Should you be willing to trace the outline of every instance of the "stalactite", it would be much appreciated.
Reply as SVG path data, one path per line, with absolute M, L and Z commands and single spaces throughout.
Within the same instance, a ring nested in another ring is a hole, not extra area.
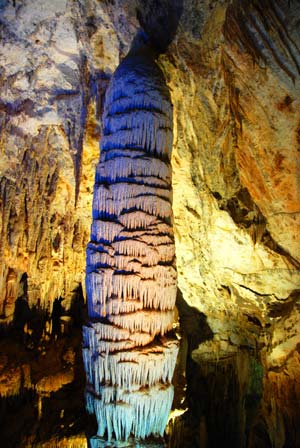
M 140 183 L 148 181 L 149 184 L 167 185 L 167 183 L 162 181 L 162 180 L 170 182 L 171 174 L 170 166 L 165 162 L 155 158 L 153 161 L 151 158 L 143 156 L 137 159 L 133 157 L 116 155 L 116 158 L 101 162 L 97 165 L 96 172 L 96 183 L 104 182 L 108 184 L 114 183 L 118 180 L 119 182 L 124 181 L 134 183 L 134 177 L 138 177 L 140 182 Z M 130 147 L 128 147 L 126 151 L 130 152 Z
M 118 440 L 126 440 L 130 437 L 141 438 L 163 435 L 173 398 L 173 387 L 171 383 L 179 344 L 170 334 L 173 327 L 177 282 L 174 241 L 172 226 L 172 203 L 170 158 L 172 146 L 172 108 L 166 84 L 148 46 L 144 45 L 136 51 L 131 51 L 116 71 L 107 90 L 104 109 L 100 159 L 96 171 L 93 204 L 93 223 L 91 229 L 91 240 L 87 248 L 87 264 L 86 285 L 90 322 L 83 330 L 84 347 L 83 356 L 87 379 L 87 410 L 95 415 L 98 423 L 98 436 Z

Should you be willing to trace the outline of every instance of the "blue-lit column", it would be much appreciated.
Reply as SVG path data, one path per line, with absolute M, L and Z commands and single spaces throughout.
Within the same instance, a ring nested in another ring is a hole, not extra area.
M 98 436 L 108 440 L 144 439 L 150 436 L 162 436 L 168 419 L 173 397 L 173 387 L 171 383 L 178 349 L 178 344 L 172 333 L 177 285 L 174 239 L 172 225 L 172 200 L 170 159 L 172 147 L 172 107 L 168 90 L 161 71 L 155 62 L 154 54 L 140 35 L 135 42 L 133 48 L 117 69 L 107 90 L 104 108 L 100 161 L 97 166 L 93 202 L 93 219 L 90 241 L 87 248 L 87 266 L 86 283 L 88 306 L 89 324 L 83 328 L 84 341 L 83 356 L 87 380 L 86 398 L 88 411 L 96 416 L 98 424 Z

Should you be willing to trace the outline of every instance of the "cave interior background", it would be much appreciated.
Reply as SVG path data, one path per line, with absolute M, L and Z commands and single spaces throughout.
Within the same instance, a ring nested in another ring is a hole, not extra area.
M 89 240 L 95 167 L 98 162 L 104 95 L 111 77 L 119 63 L 125 56 L 139 27 L 144 27 L 161 51 L 158 62 L 170 90 L 174 117 L 174 140 L 172 158 L 173 212 L 178 278 L 177 308 L 180 318 L 182 340 L 175 380 L 175 408 L 179 409 L 179 418 L 170 420 L 168 446 L 200 446 L 295 447 L 300 446 L 299 413 L 300 386 L 299 345 L 300 244 L 299 237 L 300 69 L 299 0 L 234 1 L 190 0 L 170 2 L 150 0 L 79 1 L 5 0 L 0 3 L 1 38 L 0 161 L 0 203 L 1 254 L 0 280 L 1 348 L 0 352 L 1 438 L 6 446 L 85 446 L 85 431 L 95 424 L 87 421 L 83 396 L 84 380 L 81 353 L 81 326 L 85 318 L 85 248 Z M 57 314 L 62 318 L 63 335 L 57 327 Z M 24 332 L 24 316 L 27 312 L 30 318 Z M 20 300 L 24 295 L 28 297 L 27 305 Z M 58 304 L 61 295 L 63 312 Z

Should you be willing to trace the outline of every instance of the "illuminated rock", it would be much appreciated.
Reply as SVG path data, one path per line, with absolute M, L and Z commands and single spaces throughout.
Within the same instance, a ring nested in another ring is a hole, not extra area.
M 265 433 L 270 436 L 270 445 L 299 446 L 299 402 L 298 327 L 299 253 L 299 125 L 300 121 L 299 32 L 300 4 L 298 0 L 264 1 L 263 6 L 257 0 L 209 1 L 186 0 L 175 38 L 159 60 L 170 88 L 174 111 L 174 143 L 172 153 L 173 206 L 178 282 L 185 301 L 206 316 L 208 325 L 214 334 L 213 345 L 202 343 L 193 355 L 200 366 L 211 351 L 212 359 L 245 349 L 253 353 L 263 365 L 264 392 L 255 425 L 246 429 L 253 446 L 268 446 L 267 440 L 255 440 Z M 27 271 L 30 308 L 39 302 L 51 312 L 53 300 L 64 291 L 65 303 L 70 303 L 75 287 L 84 279 L 85 250 L 90 234 L 92 190 L 99 149 L 99 119 L 109 78 L 128 49 L 137 27 L 136 5 L 140 16 L 150 16 L 156 40 L 167 35 L 157 24 L 166 0 L 129 0 L 76 2 L 27 0 L 23 2 L 1 2 L 1 23 L 4 29 L 1 40 L 0 165 L 0 223 L 1 235 L 0 296 L 1 324 L 12 320 L 22 274 Z M 121 229 L 126 240 L 90 244 L 88 265 L 107 265 L 121 270 L 128 269 L 140 276 L 141 259 L 150 268 L 157 265 L 161 257 L 173 257 L 166 224 L 155 224 L 156 218 L 141 210 L 119 216 L 111 232 L 117 235 Z M 230 428 L 228 410 L 237 397 L 230 388 L 225 389 L 232 401 L 221 409 L 225 388 L 221 368 L 212 372 L 220 387 L 208 386 L 203 402 L 213 417 L 207 436 L 217 446 L 234 446 L 222 436 L 235 432 L 253 411 L 248 409 Z M 106 300 L 106 314 L 132 313 L 143 309 L 143 304 L 137 300 Z M 111 147 L 106 153 L 106 165 L 117 171 L 115 154 L 133 158 L 143 152 Z M 151 176 L 151 188 L 163 190 L 169 185 L 169 171 L 163 162 L 158 169 L 162 177 Z M 94 221 L 92 241 L 98 241 L 101 234 L 107 241 L 108 221 L 102 218 Z M 139 349 L 151 335 L 139 331 L 129 343 Z M 203 327 L 192 317 L 187 321 L 188 333 L 193 331 L 203 338 Z M 136 180 L 142 193 L 144 180 L 142 167 L 135 165 Z M 158 163 L 150 158 L 142 163 L 148 173 L 157 171 Z M 119 201 L 123 194 L 112 182 L 109 195 Z M 126 109 L 126 101 L 121 98 L 112 107 Z M 131 230 L 137 232 L 135 245 L 130 244 Z M 146 290 L 152 278 L 144 270 Z M 155 225 L 147 234 L 138 228 Z M 119 136 L 121 131 L 115 121 L 111 125 Z M 114 351 L 121 340 L 117 339 L 110 346 Z M 145 92 L 141 92 L 134 97 L 138 103 Z M 199 376 L 192 375 L 199 391 Z M 213 392 L 217 405 L 212 412 Z M 215 431 L 217 415 L 220 429 Z M 168 0 L 174 5 L 181 0 Z
M 98 426 L 98 436 L 119 440 L 126 440 L 132 435 L 141 440 L 151 435 L 162 436 L 167 422 L 173 398 L 173 387 L 171 383 L 178 349 L 178 341 L 164 336 L 173 328 L 177 281 L 174 241 L 172 226 L 172 203 L 170 158 L 172 147 L 172 108 L 167 87 L 162 74 L 155 62 L 149 45 L 142 43 L 140 49 L 129 53 L 115 73 L 106 94 L 103 121 L 100 161 L 97 167 L 93 203 L 93 222 L 91 230 L 91 240 L 87 249 L 87 265 L 86 284 L 89 316 L 92 322 L 83 329 L 84 339 L 83 357 L 87 378 L 87 410 L 96 415 Z

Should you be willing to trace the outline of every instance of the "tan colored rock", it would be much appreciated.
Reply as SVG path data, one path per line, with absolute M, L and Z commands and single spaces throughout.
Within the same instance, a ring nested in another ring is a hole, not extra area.
M 257 353 L 265 369 L 262 411 L 275 447 L 282 447 L 290 428 L 284 428 L 284 420 L 299 417 L 299 411 L 291 404 L 293 395 L 298 397 L 298 300 L 295 292 L 300 288 L 299 267 L 300 242 L 299 129 L 300 118 L 299 47 L 299 4 L 296 0 L 273 2 L 273 8 L 259 9 L 259 2 L 207 2 L 194 2 L 186 0 L 174 41 L 159 59 L 170 88 L 174 106 L 173 193 L 174 224 L 179 287 L 187 304 L 204 313 L 214 337 L 212 345 L 200 344 L 194 355 L 221 349 L 226 354 L 245 346 Z M 51 310 L 54 299 L 62 293 L 69 307 L 75 287 L 84 281 L 85 248 L 90 232 L 92 195 L 95 167 L 99 156 L 100 116 L 108 78 L 127 51 L 138 26 L 135 0 L 100 2 L 93 0 L 79 4 L 57 0 L 42 5 L 30 0 L 14 9 L 12 1 L 3 8 L 2 19 L 6 29 L 0 51 L 1 74 L 0 131 L 0 304 L 1 322 L 12 321 L 22 273 L 28 272 L 29 301 L 31 306 L 41 301 L 43 307 Z M 71 378 L 70 371 L 64 380 L 55 377 L 40 384 L 41 390 L 59 387 Z M 16 369 L 11 387 L 3 378 L 4 390 L 17 390 L 19 374 Z
M 60 439 L 54 438 L 48 441 L 36 444 L 37 448 L 88 448 L 88 444 L 85 433 L 81 435 L 73 436 L 67 438 L 65 437 Z
M 67 384 L 71 383 L 74 379 L 74 374 L 73 369 L 65 369 L 67 370 L 57 372 L 56 374 L 52 374 L 44 377 L 36 383 L 35 388 L 39 395 L 45 396 L 49 396 L 51 393 L 56 392 L 60 389 Z
M 10 368 L 6 370 L 0 374 L 0 395 L 3 397 L 16 396 L 20 393 L 22 372 L 20 367 L 15 367 L 17 368 Z

